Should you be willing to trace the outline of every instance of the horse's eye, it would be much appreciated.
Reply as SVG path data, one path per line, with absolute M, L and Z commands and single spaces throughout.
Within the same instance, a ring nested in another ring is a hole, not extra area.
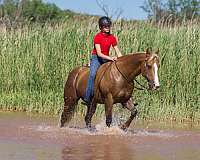
M 153 67 L 151 65 L 147 64 L 148 69 L 151 69 Z

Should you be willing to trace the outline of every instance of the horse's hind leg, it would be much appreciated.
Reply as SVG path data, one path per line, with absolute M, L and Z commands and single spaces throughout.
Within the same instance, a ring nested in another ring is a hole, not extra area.
M 138 104 L 134 105 L 136 104 L 132 103 L 132 99 L 131 101 L 129 100 L 130 101 L 126 103 L 122 103 L 123 107 L 127 108 L 130 112 L 131 110 L 131 116 L 129 118 L 125 123 L 120 126 L 122 130 L 123 129 L 124 130 L 128 128 L 130 125 L 132 121 L 136 116 L 138 112 L 135 106 Z

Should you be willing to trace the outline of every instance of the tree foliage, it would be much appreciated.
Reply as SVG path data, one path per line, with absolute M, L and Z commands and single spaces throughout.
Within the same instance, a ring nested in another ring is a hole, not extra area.
M 18 21 L 18 20 L 22 21 L 29 20 L 27 21 L 40 22 L 45 22 L 51 20 L 58 20 L 66 16 L 66 13 L 69 13 L 69 11 L 64 11 L 62 10 L 54 4 L 49 3 L 45 3 L 41 0 L 4 0 L 0 1 L 0 18 L 2 19 L 6 17 L 8 19 L 12 21 Z
M 42 0 L 37 0 L 31 1 L 25 0 L 27 1 L 23 4 L 22 11 L 22 16 L 27 18 L 33 21 L 38 21 L 42 22 L 48 20 L 57 19 L 61 17 L 62 17 L 62 11 L 54 4 L 46 4 L 41 1 Z
M 179 19 L 182 20 L 187 20 L 196 19 L 200 17 L 200 1 L 198 0 L 145 0 L 144 3 L 144 5 L 140 7 L 148 14 L 148 18 L 151 19 L 155 20 L 157 22 L 161 20 L 162 19 L 166 19 L 170 17 L 173 20 Z

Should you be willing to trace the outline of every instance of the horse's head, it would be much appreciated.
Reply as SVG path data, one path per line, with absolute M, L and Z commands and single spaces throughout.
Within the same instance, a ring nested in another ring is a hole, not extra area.
M 146 57 L 144 63 L 142 63 L 141 71 L 143 76 L 147 79 L 149 87 L 150 90 L 154 90 L 158 89 L 160 85 L 159 86 L 158 72 L 159 64 L 160 66 L 159 59 L 159 55 L 158 57 L 159 50 L 154 53 L 151 53 L 148 48 L 146 51 Z

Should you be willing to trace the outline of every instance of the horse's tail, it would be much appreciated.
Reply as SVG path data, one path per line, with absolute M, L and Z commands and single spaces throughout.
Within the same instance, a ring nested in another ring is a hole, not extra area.
M 77 77 L 79 73 L 80 69 L 80 67 L 79 67 L 77 68 L 76 68 L 69 73 L 67 80 L 64 87 L 64 106 L 63 110 L 61 114 L 60 121 L 60 127 L 63 127 L 65 123 L 70 121 L 73 116 L 74 112 L 75 112 L 75 108 L 77 104 L 79 97 L 77 96 L 76 89 L 76 85 L 75 87 Z

